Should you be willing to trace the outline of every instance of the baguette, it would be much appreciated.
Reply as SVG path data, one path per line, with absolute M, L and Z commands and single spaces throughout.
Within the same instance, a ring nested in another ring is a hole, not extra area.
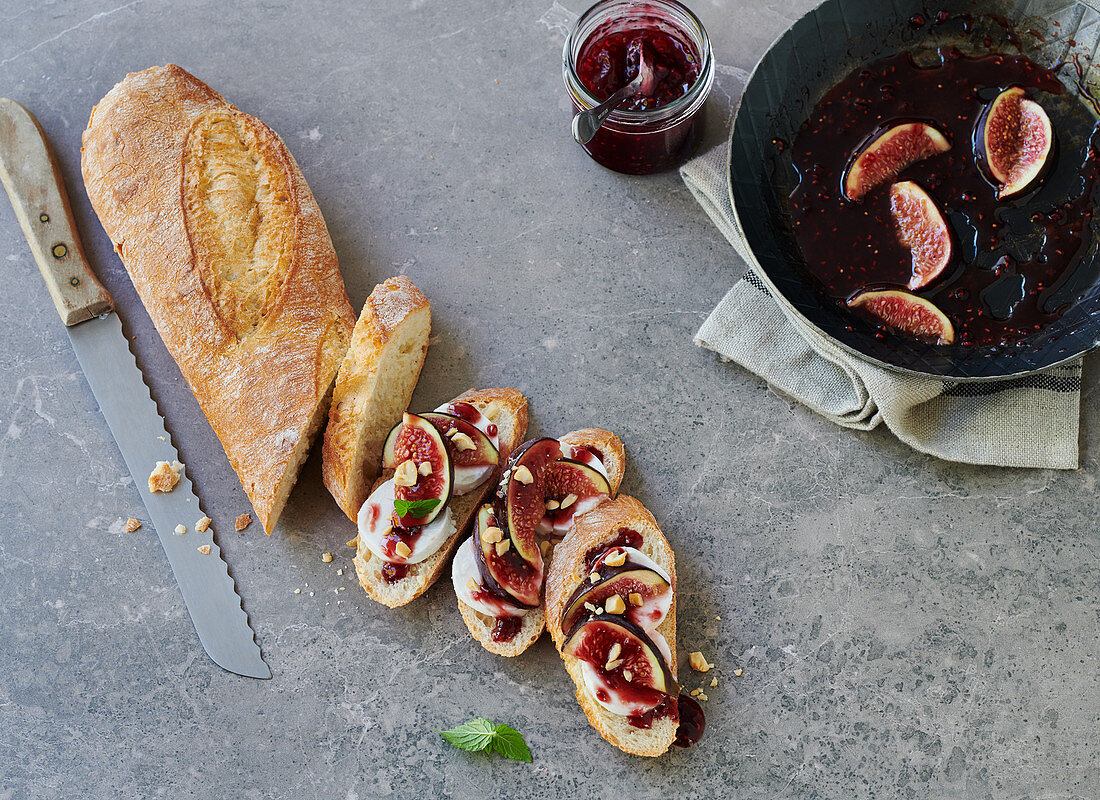
M 671 578 L 672 602 L 667 614 L 656 629 L 667 641 L 671 654 L 669 666 L 675 679 L 676 673 L 676 578 L 674 553 L 650 512 L 634 498 L 622 495 L 612 501 L 606 502 L 581 517 L 570 533 L 560 545 L 547 572 L 545 601 L 547 626 L 560 654 L 563 649 L 565 634 L 561 626 L 565 605 L 578 585 L 587 580 L 586 555 L 593 549 L 610 542 L 625 528 L 642 534 L 642 544 L 638 549 L 665 570 Z M 579 661 L 562 653 L 565 665 L 576 686 L 576 696 L 590 723 L 607 741 L 628 753 L 643 756 L 658 756 L 665 752 L 676 738 L 678 719 L 675 715 L 659 717 L 648 730 L 632 726 L 626 717 L 609 712 L 592 697 L 583 680 Z
M 456 597 L 460 613 L 472 636 L 486 649 L 495 654 L 507 657 L 515 657 L 526 651 L 541 635 L 546 628 L 545 603 L 531 610 L 522 617 L 519 629 L 510 640 L 502 642 L 494 641 L 491 635 L 497 619 L 475 609 Z M 587 445 L 597 450 L 604 465 L 613 496 L 618 490 L 625 472 L 625 450 L 620 439 L 608 431 L 592 428 L 585 428 L 563 435 L 559 441 L 574 445 Z M 557 545 L 552 544 L 544 557 L 544 566 L 552 561 Z M 594 512 L 596 508 L 577 517 L 575 523 Z
M 321 212 L 295 161 L 280 138 L 263 123 L 231 106 L 215 91 L 179 67 L 171 64 L 128 75 L 95 106 L 83 138 L 81 170 L 91 203 L 123 263 L 151 319 L 222 444 L 266 532 L 273 530 L 326 413 L 332 384 L 356 323 Z
M 368 298 L 352 335 L 351 344 L 338 372 L 328 422 L 324 436 L 322 474 L 325 485 L 343 511 L 353 522 L 368 494 L 368 489 L 381 472 L 380 462 L 385 438 L 407 408 L 424 362 L 429 340 L 431 316 L 428 300 L 406 276 L 398 276 L 376 286 Z
M 421 595 L 436 581 L 446 566 L 451 553 L 467 531 L 485 497 L 495 488 L 500 466 L 491 476 L 471 492 L 451 498 L 450 508 L 455 518 L 456 530 L 436 552 L 423 561 L 409 565 L 405 577 L 391 583 L 384 579 L 381 572 L 384 562 L 365 545 L 361 537 L 357 537 L 357 551 L 353 560 L 361 586 L 371 598 L 391 608 L 405 605 Z M 466 402 L 476 407 L 498 428 L 499 464 L 503 466 L 511 453 L 524 439 L 528 422 L 526 398 L 517 390 L 508 387 L 482 390 L 471 390 L 455 398 L 452 402 Z M 371 488 L 375 488 L 393 475 L 393 470 L 385 470 Z

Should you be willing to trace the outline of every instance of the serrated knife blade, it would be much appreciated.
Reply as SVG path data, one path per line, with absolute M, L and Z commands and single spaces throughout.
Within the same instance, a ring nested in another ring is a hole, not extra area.
M 245 676 L 265 679 L 271 676 L 211 530 L 201 533 L 193 530 L 194 522 L 205 515 L 185 468 L 178 484 L 171 493 L 153 493 L 147 490 L 147 478 L 158 461 L 176 462 L 179 456 L 135 360 L 110 297 L 87 265 L 58 166 L 41 127 L 31 113 L 14 101 L 0 97 L 0 177 L 68 333 L 81 367 L 135 482 L 165 552 L 202 645 L 213 661 L 226 670 Z M 173 533 L 179 524 L 189 528 L 186 536 Z M 198 550 L 209 544 L 209 554 Z

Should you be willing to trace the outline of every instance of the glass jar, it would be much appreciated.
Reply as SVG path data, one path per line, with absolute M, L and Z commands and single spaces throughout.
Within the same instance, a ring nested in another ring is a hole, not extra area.
M 644 174 L 666 170 L 679 165 L 689 156 L 695 140 L 695 128 L 714 81 L 714 59 L 708 35 L 700 20 L 677 0 L 600 0 L 579 18 L 566 41 L 563 53 L 563 76 L 575 113 L 583 109 L 592 109 L 602 101 L 582 79 L 577 67 L 588 47 L 598 46 L 609 37 L 629 36 L 636 32 L 641 36 L 654 35 L 672 39 L 689 59 L 695 58 L 699 69 L 695 81 L 680 97 L 650 110 L 613 110 L 592 140 L 583 147 L 594 160 L 609 168 L 623 173 Z

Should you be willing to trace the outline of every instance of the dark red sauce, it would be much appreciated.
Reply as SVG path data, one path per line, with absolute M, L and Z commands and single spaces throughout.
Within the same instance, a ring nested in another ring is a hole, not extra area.
M 654 75 L 654 85 L 648 94 L 638 94 L 618 107 L 623 110 L 638 111 L 655 110 L 676 100 L 688 92 L 700 75 L 700 58 L 693 45 L 677 31 L 647 23 L 646 18 L 640 18 L 634 26 L 603 32 L 600 28 L 582 45 L 577 62 L 577 74 L 588 90 L 601 102 L 633 80 L 638 75 L 640 58 L 644 58 Z
M 706 721 L 704 713 L 698 702 L 687 694 L 682 692 L 678 698 L 679 725 L 674 745 L 683 748 L 692 746 L 700 740 L 705 730 Z
M 382 565 L 381 572 L 382 576 L 385 581 L 390 584 L 396 583 L 406 577 L 408 573 L 408 565 L 387 562 Z
M 652 708 L 644 712 L 627 717 L 628 722 L 631 726 L 642 729 L 650 729 L 655 721 L 665 718 L 678 719 L 679 711 L 677 699 L 667 694 L 662 701 Z
M 390 531 L 382 540 L 382 549 L 384 556 L 388 559 L 394 559 L 399 557 L 396 549 L 399 542 L 403 542 L 412 550 L 423 531 L 423 526 L 417 526 L 412 528 L 394 527 Z
M 1098 278 L 1091 222 L 1099 166 L 1093 120 L 1079 99 L 1069 96 L 1053 72 L 1019 55 L 968 57 L 949 47 L 936 52 L 902 53 L 871 63 L 851 73 L 821 99 L 796 137 L 791 153 L 797 184 L 789 196 L 793 231 L 809 270 L 828 296 L 841 305 L 863 289 L 904 288 L 910 276 L 911 258 L 897 238 L 889 206 L 889 181 L 873 190 L 858 204 L 843 199 L 841 186 L 847 163 L 868 135 L 897 122 L 918 120 L 933 124 L 949 138 L 951 150 L 907 167 L 897 180 L 914 180 L 933 197 L 951 227 L 955 253 L 944 274 L 919 292 L 951 318 L 959 345 L 1000 345 L 1019 342 L 1059 317 Z M 1016 199 L 997 201 L 994 187 L 979 170 L 972 141 L 976 122 L 988 103 L 1008 86 L 1021 86 L 1044 107 L 1052 122 L 1057 143 L 1052 165 L 1038 190 Z M 924 25 L 919 14 L 910 23 Z
M 613 547 L 627 547 L 638 548 L 642 543 L 642 537 L 639 532 L 626 528 L 621 528 L 611 540 L 596 546 L 587 551 L 585 555 L 585 562 L 589 567 L 605 552 Z
M 522 618 L 513 616 L 498 617 L 491 631 L 491 639 L 495 642 L 507 642 L 512 640 L 521 628 L 522 624 Z

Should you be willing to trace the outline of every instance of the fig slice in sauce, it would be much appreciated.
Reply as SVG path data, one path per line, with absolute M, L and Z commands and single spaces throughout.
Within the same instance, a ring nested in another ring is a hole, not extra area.
M 898 332 L 923 340 L 942 345 L 951 344 L 954 340 L 954 329 L 952 324 L 939 308 L 927 300 L 911 293 L 899 290 L 865 291 L 848 301 L 849 307 L 863 310 Z
M 860 149 L 848 168 L 844 178 L 844 196 L 851 201 L 859 201 L 875 187 L 892 180 L 903 170 L 914 163 L 950 149 L 950 144 L 944 134 L 931 125 L 919 122 L 910 122 L 893 126 L 874 137 Z
M 411 513 L 401 516 L 395 510 L 394 515 L 400 527 L 413 527 L 427 525 L 441 513 L 450 500 L 453 482 L 453 467 L 441 432 L 431 421 L 415 414 L 405 413 L 400 424 L 391 430 L 384 447 L 383 467 L 396 470 L 410 459 L 415 466 L 415 484 L 408 486 L 395 485 L 394 493 L 395 501 L 411 502 L 433 500 L 439 501 L 422 516 L 415 516 Z M 419 467 L 425 462 L 431 465 L 431 471 L 426 475 L 420 474 Z
M 604 615 L 585 623 L 576 628 L 563 645 L 562 653 L 590 664 L 608 689 L 631 696 L 630 700 L 639 700 L 654 705 L 664 700 L 663 695 L 676 693 L 677 685 L 657 646 L 642 630 L 628 621 Z M 597 698 L 606 702 L 607 698 Z
M 979 121 L 975 139 L 979 158 L 984 164 L 990 176 L 998 185 L 997 198 L 1005 199 L 1018 195 L 1035 185 L 1047 166 L 1054 144 L 1054 132 L 1049 118 L 1042 106 L 1027 97 L 1021 87 L 1012 87 L 1000 93 L 987 107 Z
M 951 261 L 953 251 L 950 230 L 946 221 L 932 198 L 917 184 L 911 181 L 905 181 L 892 185 L 890 191 L 890 204 L 892 216 L 902 244 L 910 250 L 912 274 L 908 286 L 911 291 L 927 285 L 940 275 Z
M 661 575 L 649 568 L 627 565 L 625 569 L 612 573 L 593 585 L 588 579 L 580 585 L 567 603 L 561 622 L 561 630 L 568 632 L 583 618 L 594 613 L 586 604 L 598 609 L 606 607 L 606 601 L 617 594 L 626 606 L 622 615 L 644 629 L 652 629 L 651 622 L 659 623 L 665 613 L 660 613 L 657 620 L 642 617 L 661 611 L 653 601 L 671 591 L 671 586 Z M 642 601 L 642 606 L 635 606 L 630 603 L 631 594 Z
M 498 451 L 486 434 L 469 422 L 457 416 L 441 412 L 428 412 L 420 415 L 434 424 L 442 433 L 455 467 L 478 466 L 497 466 L 499 459 Z M 466 435 L 475 446 L 471 449 L 461 449 L 451 438 L 455 431 Z
M 548 467 L 562 457 L 560 443 L 551 437 L 531 440 L 520 447 L 512 457 L 498 489 L 496 507 L 498 517 L 504 522 L 514 550 L 526 561 L 533 565 L 537 563 L 541 569 L 542 558 L 535 531 L 545 514 L 545 507 Z
M 539 524 L 540 529 L 547 532 L 551 530 L 566 531 L 572 526 L 573 518 L 595 507 L 611 496 L 612 490 L 607 478 L 596 468 L 577 460 L 564 458 L 549 465 L 547 471 L 544 505 L 546 500 L 552 500 L 559 504 L 558 509 L 546 510 L 544 519 Z M 572 499 L 566 507 L 560 507 L 571 495 Z
M 543 579 L 543 563 L 539 547 L 534 548 L 537 558 L 534 562 L 529 562 L 519 555 L 504 525 L 492 505 L 484 504 L 478 512 L 474 536 L 474 554 L 482 579 L 482 587 L 492 594 L 522 607 L 533 608 L 539 606 Z M 495 534 L 497 530 L 501 533 L 500 540 Z M 507 543 L 505 547 L 500 546 L 502 542 Z M 488 535 L 493 528 L 494 535 Z

